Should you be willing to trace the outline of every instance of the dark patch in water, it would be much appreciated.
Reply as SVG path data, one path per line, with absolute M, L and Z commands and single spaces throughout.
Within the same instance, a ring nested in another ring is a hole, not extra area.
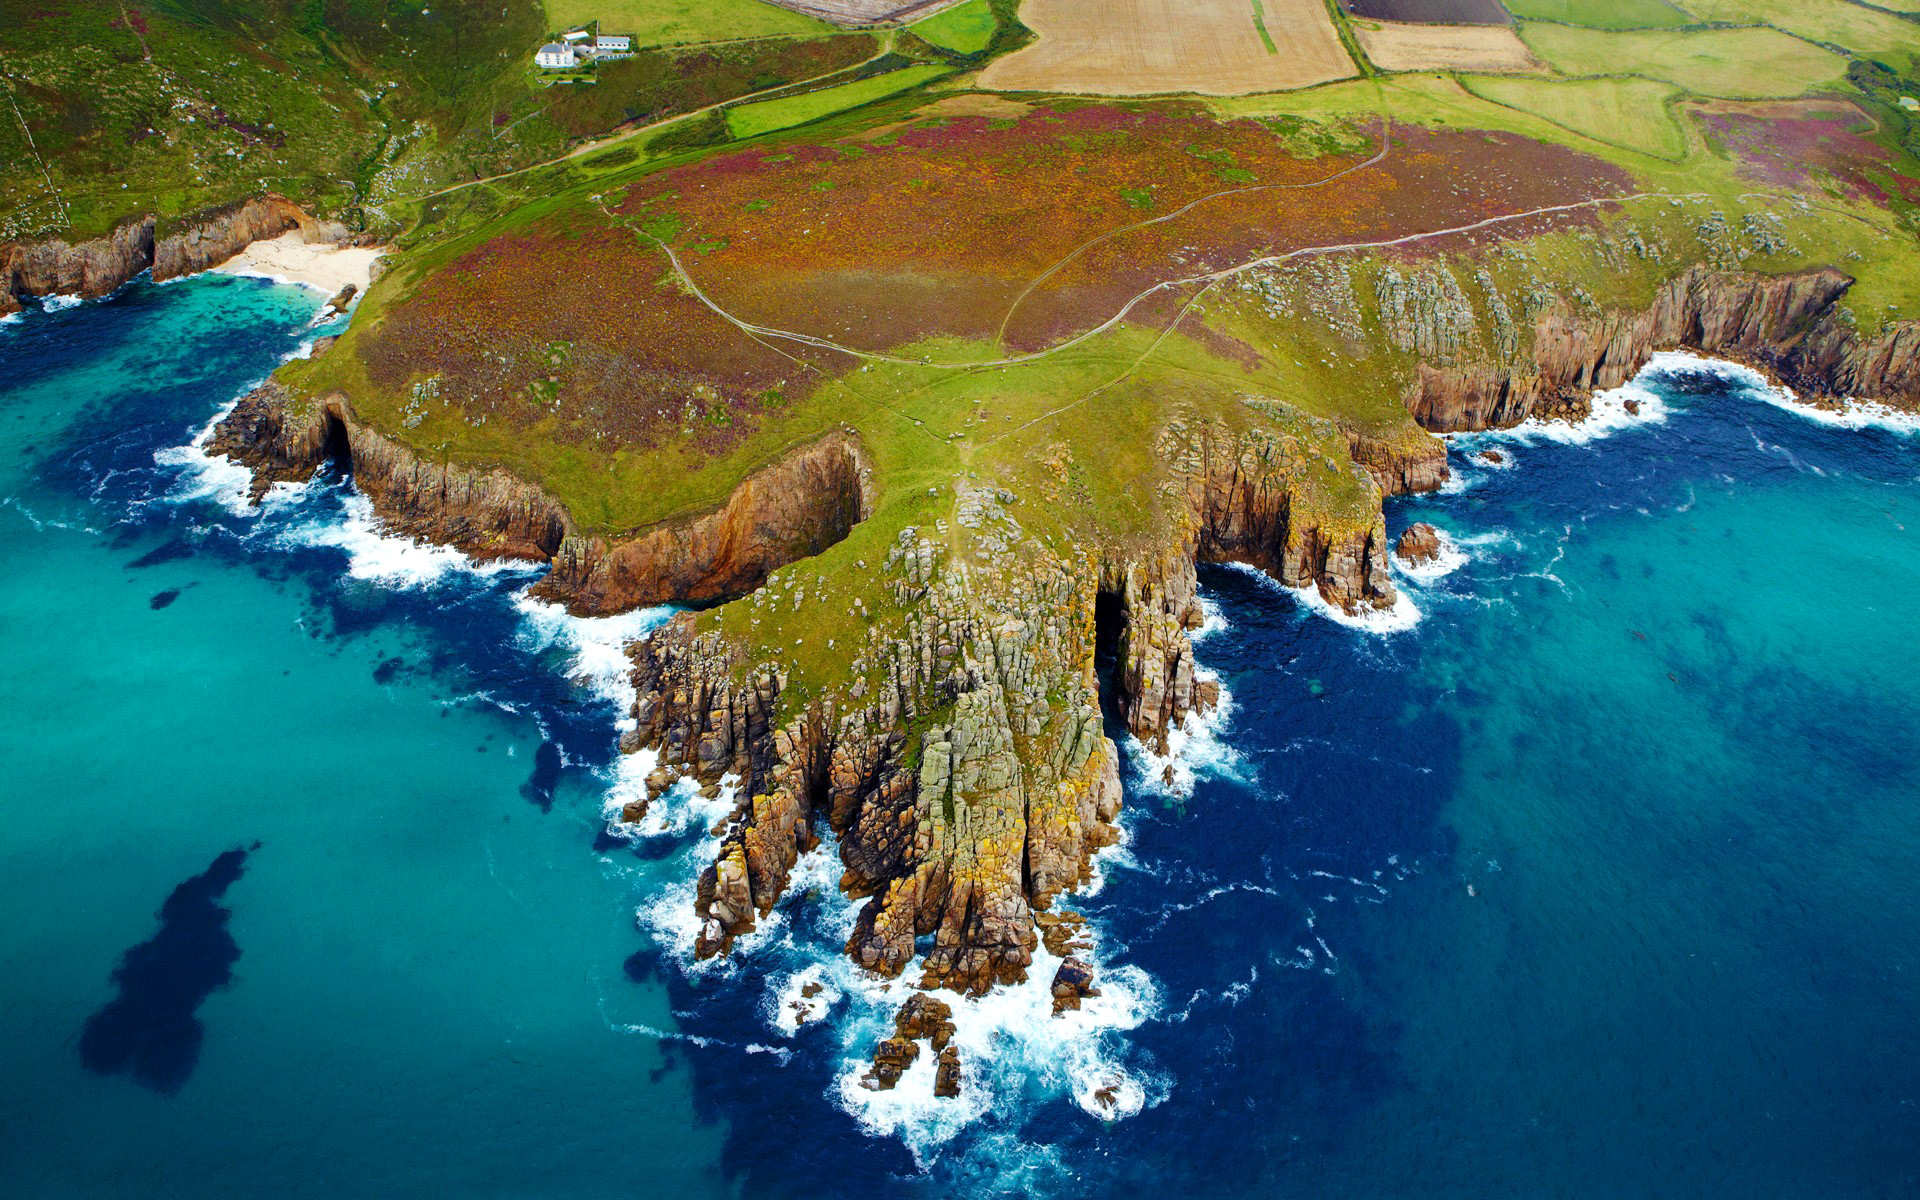
M 175 561 L 192 556 L 196 550 L 193 544 L 183 537 L 174 537 L 156 548 L 130 561 L 128 567 L 134 569 L 142 569 Z
M 173 588 L 161 591 L 152 596 L 149 601 L 150 608 L 157 611 L 169 607 L 181 596 L 181 589 Z
M 559 747 L 554 741 L 542 741 L 535 754 L 534 768 L 526 783 L 520 788 L 521 796 L 545 811 L 551 811 L 555 790 L 562 770 L 562 757 Z
M 217 856 L 207 870 L 180 883 L 157 913 L 162 926 L 152 939 L 128 949 L 110 978 L 119 986 L 119 995 L 87 1019 L 78 1048 L 85 1068 L 99 1074 L 131 1073 L 141 1084 L 168 1095 L 177 1092 L 195 1068 L 205 1029 L 195 1013 L 207 996 L 230 982 L 240 950 L 226 927 L 231 911 L 219 903 L 227 889 L 241 877 L 250 850 L 259 848 L 258 841 L 249 848 L 234 848 Z
M 375 683 L 383 686 L 393 681 L 400 671 L 404 664 L 402 659 L 398 657 L 391 657 L 382 661 L 373 669 L 372 678 Z

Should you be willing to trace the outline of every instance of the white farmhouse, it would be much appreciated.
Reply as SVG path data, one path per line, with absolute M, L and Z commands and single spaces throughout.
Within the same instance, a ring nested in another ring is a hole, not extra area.
M 632 37 L 625 35 L 596 35 L 594 42 L 593 51 L 596 57 L 631 54 Z
M 540 47 L 536 54 L 536 62 L 539 67 L 546 69 L 564 69 L 576 67 L 580 61 L 574 46 L 555 42 L 550 42 Z

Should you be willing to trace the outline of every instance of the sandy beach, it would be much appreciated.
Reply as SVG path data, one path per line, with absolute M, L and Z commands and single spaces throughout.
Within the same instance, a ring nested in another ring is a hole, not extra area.
M 265 276 L 313 287 L 332 297 L 350 283 L 364 293 L 371 281 L 373 263 L 386 252 L 384 248 L 339 246 L 329 243 L 308 243 L 300 230 L 293 230 L 274 238 L 255 242 L 215 270 L 227 273 Z

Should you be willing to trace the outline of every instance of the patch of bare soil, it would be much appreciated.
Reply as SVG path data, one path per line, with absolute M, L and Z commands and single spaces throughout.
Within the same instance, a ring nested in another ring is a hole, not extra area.
M 1005 91 L 1048 91 L 1104 95 L 1141 95 L 1184 92 L 1227 95 L 1300 88 L 1356 74 L 1321 0 L 1259 0 L 1271 52 L 1255 21 L 1254 0 L 1026 0 L 1020 18 L 1040 36 L 1036 43 L 989 65 L 981 74 L 980 86 Z
M 1531 71 L 1544 69 L 1512 29 L 1504 25 L 1438 25 L 1356 20 L 1353 27 L 1364 52 L 1377 67 L 1390 71 L 1456 70 L 1489 71 Z

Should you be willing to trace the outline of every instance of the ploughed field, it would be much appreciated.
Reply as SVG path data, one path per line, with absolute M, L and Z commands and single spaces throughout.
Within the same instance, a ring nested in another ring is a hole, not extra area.
M 1596 159 L 1506 134 L 1394 127 L 1379 162 L 1379 130 L 1318 158 L 1297 157 L 1274 131 L 1254 120 L 1218 122 L 1158 106 L 1140 111 L 1090 106 L 1034 109 L 1021 118 L 966 117 L 929 120 L 857 140 L 730 153 L 650 177 L 488 239 L 429 276 L 358 339 L 370 381 L 389 394 L 405 394 L 423 374 L 438 377 L 431 394 L 410 398 L 422 412 L 435 395 L 459 396 L 469 419 L 607 450 L 687 437 L 716 454 L 781 415 L 787 401 L 855 363 L 846 354 L 737 328 L 687 289 L 659 243 L 669 244 L 689 277 L 714 303 L 742 321 L 880 354 L 941 335 L 978 343 L 960 362 L 1033 352 L 1098 327 L 1154 287 L 1300 248 L 1385 240 L 1632 189 L 1624 174 Z M 1162 329 L 1203 284 L 1166 287 L 1130 312 L 1130 321 Z M 1507 237 L 1590 219 L 1582 212 L 1504 223 L 1487 235 Z
M 1354 75 L 1355 69 L 1321 0 L 1025 0 L 1020 19 L 1039 35 L 1037 42 L 989 65 L 980 75 L 981 86 L 1008 91 L 1045 91 L 1107 95 L 1143 95 L 1182 92 L 1222 95 L 1305 87 Z
M 1342 0 L 1345 10 L 1355 16 L 1380 20 L 1408 22 L 1458 24 L 1504 24 L 1510 22 L 1510 16 L 1499 0 Z

